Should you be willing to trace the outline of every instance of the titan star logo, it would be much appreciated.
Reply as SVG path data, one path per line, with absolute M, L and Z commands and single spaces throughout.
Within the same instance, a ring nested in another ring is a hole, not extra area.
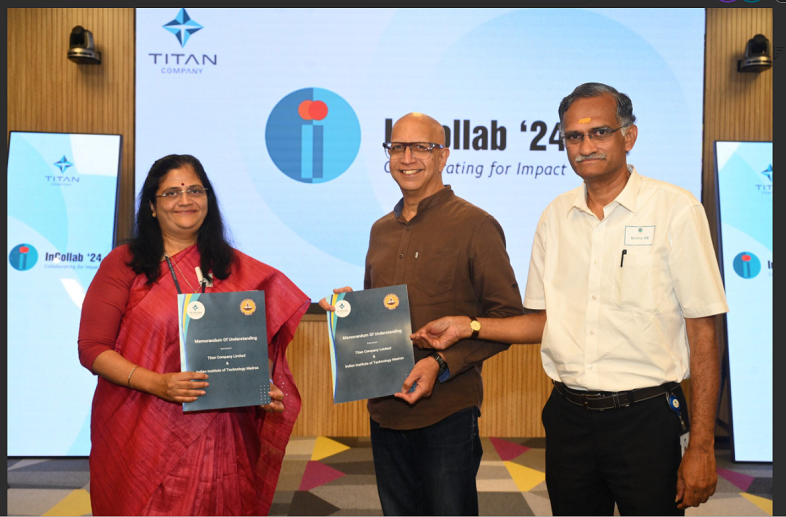
M 68 168 L 73 166 L 73 164 L 68 161 L 65 156 L 63 156 L 60 161 L 54 163 L 54 165 L 58 167 L 59 168 L 61 173 L 62 173 Z
M 761 172 L 765 177 L 767 177 L 770 182 L 772 182 L 773 169 L 772 164 L 770 164 L 767 169 Z
M 172 33 L 177 39 L 181 45 L 184 48 L 190 36 L 203 28 L 202 26 L 190 18 L 185 8 L 181 8 L 176 18 L 163 26 L 166 30 Z

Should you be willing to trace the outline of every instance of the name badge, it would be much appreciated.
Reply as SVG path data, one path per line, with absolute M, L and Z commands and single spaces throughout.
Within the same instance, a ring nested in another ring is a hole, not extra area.
M 624 245 L 627 246 L 652 246 L 654 239 L 655 225 L 650 226 L 625 226 Z
M 684 455 L 687 449 L 689 444 L 690 432 L 688 431 L 682 434 L 681 434 L 679 439 L 680 441 L 681 452 L 681 456 L 684 457 Z

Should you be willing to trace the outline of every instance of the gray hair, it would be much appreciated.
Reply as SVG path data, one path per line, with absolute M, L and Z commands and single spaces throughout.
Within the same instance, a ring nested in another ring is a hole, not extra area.
M 565 113 L 576 99 L 582 98 L 599 97 L 605 95 L 610 95 L 615 99 L 617 108 L 616 113 L 617 120 L 620 125 L 625 127 L 620 131 L 624 137 L 627 127 L 635 123 L 636 119 L 635 115 L 633 114 L 632 101 L 626 94 L 618 92 L 615 88 L 601 83 L 585 83 L 576 87 L 572 93 L 562 99 L 558 110 L 560 122 L 560 135 L 564 137 L 563 122 Z

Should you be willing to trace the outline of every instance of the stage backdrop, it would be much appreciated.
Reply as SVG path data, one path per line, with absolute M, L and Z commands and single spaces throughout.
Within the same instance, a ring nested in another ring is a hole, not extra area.
M 393 207 L 402 195 L 390 176 L 382 146 L 394 121 L 411 110 L 435 116 L 448 130 L 451 153 L 442 179 L 458 194 L 493 214 L 503 226 L 512 263 L 521 286 L 525 285 L 533 234 L 540 213 L 555 196 L 580 184 L 562 151 L 557 129 L 559 101 L 579 84 L 590 81 L 606 82 L 632 97 L 640 137 L 629 158 L 641 174 L 677 184 L 700 198 L 704 35 L 704 10 L 499 9 L 479 10 L 417 9 L 385 10 L 290 9 L 232 10 L 196 8 L 138 9 L 136 44 L 136 184 L 137 192 L 154 160 L 170 153 L 191 153 L 201 160 L 212 181 L 238 249 L 283 271 L 315 301 L 342 285 L 361 288 L 370 226 Z

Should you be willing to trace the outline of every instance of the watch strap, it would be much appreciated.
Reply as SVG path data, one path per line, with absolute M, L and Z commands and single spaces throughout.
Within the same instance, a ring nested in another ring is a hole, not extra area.
M 477 339 L 479 334 L 480 329 L 478 327 L 477 331 L 476 329 L 472 329 L 472 333 L 470 337 L 470 339 Z M 480 327 L 480 324 L 476 317 L 471 317 L 471 323 L 476 322 Z
M 439 366 L 438 375 L 439 376 L 441 376 L 445 371 L 448 367 L 447 363 L 443 359 L 438 352 L 434 352 L 429 356 L 436 360 Z

